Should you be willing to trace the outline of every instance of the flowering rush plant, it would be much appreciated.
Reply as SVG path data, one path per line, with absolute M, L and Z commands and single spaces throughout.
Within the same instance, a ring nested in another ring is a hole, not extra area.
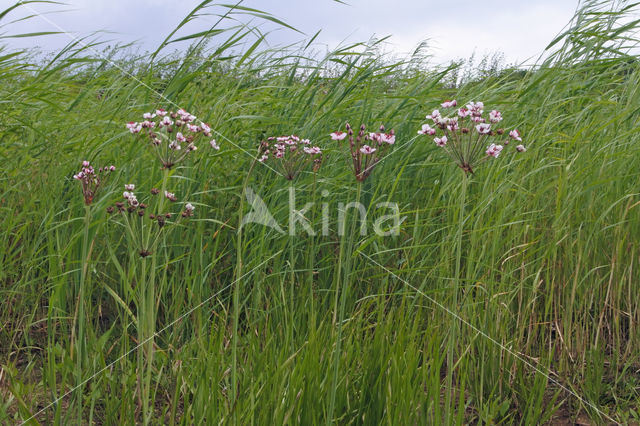
M 126 127 L 133 134 L 145 134 L 156 155 L 165 169 L 169 169 L 184 160 L 189 154 L 197 149 L 195 143 L 198 138 L 203 137 L 211 138 L 211 128 L 205 123 L 195 124 L 197 118 L 183 109 L 175 111 L 167 111 L 163 109 L 158 109 L 154 112 L 147 112 L 143 114 L 143 122 L 127 122 Z M 209 143 L 213 149 L 219 150 L 216 140 L 212 139 Z
M 293 180 L 304 168 L 311 164 L 314 172 L 318 171 L 322 162 L 322 150 L 316 146 L 312 146 L 310 140 L 306 139 L 301 139 L 294 134 L 289 136 L 270 137 L 265 141 L 261 142 L 258 161 L 264 163 L 269 162 L 289 180 Z
M 395 133 L 393 129 L 386 134 L 384 126 L 379 127 L 379 132 L 366 132 L 366 127 L 363 123 L 354 139 L 354 133 L 352 127 L 347 123 L 345 132 L 338 131 L 330 134 L 331 139 L 335 141 L 341 141 L 348 138 L 353 170 L 356 178 L 359 182 L 364 181 L 371 173 L 376 164 L 389 152 L 390 148 L 395 142 Z
M 148 204 L 139 201 L 135 193 L 136 186 L 133 184 L 124 184 L 123 201 L 116 202 L 113 206 L 109 206 L 106 211 L 110 214 L 119 213 L 124 217 L 124 225 L 127 229 L 129 235 L 138 249 L 138 253 L 142 258 L 151 255 L 151 248 L 154 247 L 161 230 L 166 224 L 171 224 L 170 220 L 174 214 L 164 207 L 164 203 L 159 200 L 158 197 L 165 197 L 169 202 L 174 203 L 178 201 L 176 194 L 166 191 L 161 195 L 159 190 L 152 187 L 149 198 L 147 196 L 147 202 L 155 203 L 156 213 L 151 212 Z M 179 218 L 188 218 L 194 215 L 195 207 L 190 203 L 185 203 L 181 212 Z M 157 227 L 151 226 L 155 223 Z
M 72 177 L 81 182 L 84 201 L 87 206 L 91 205 L 99 189 L 108 175 L 116 169 L 113 165 L 95 169 L 91 166 L 90 161 L 83 161 L 81 170 Z
M 444 115 L 437 109 L 425 117 L 434 124 L 424 124 L 418 134 L 433 136 L 435 144 L 443 149 L 458 165 L 467 174 L 473 174 L 478 165 L 489 158 L 497 158 L 511 140 L 522 142 L 520 132 L 516 129 L 507 132 L 504 128 L 498 127 L 498 123 L 503 119 L 501 112 L 493 109 L 485 116 L 483 102 L 471 102 L 465 107 L 454 110 L 457 105 L 456 100 L 442 102 L 441 106 L 446 109 L 448 114 Z M 523 144 L 519 144 L 515 147 L 518 152 L 527 151 Z

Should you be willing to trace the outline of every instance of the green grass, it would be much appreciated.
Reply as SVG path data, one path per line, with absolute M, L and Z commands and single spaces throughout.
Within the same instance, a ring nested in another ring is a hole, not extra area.
M 0 53 L 0 335 L 0 423 L 78 423 L 127 424 L 145 421 L 139 375 L 150 374 L 150 422 L 156 424 L 314 424 L 323 423 L 386 424 L 497 423 L 535 424 L 572 420 L 596 423 L 640 423 L 640 257 L 640 106 L 640 61 L 628 52 L 639 24 L 627 18 L 636 10 L 618 2 L 585 2 L 569 27 L 548 48 L 544 61 L 531 70 L 506 69 L 452 83 L 459 70 L 430 67 L 420 55 L 403 62 L 382 57 L 377 43 L 349 45 L 318 58 L 304 44 L 275 52 L 259 43 L 240 49 L 254 29 L 243 26 L 193 37 L 195 46 L 183 55 L 166 54 L 168 42 L 150 55 L 134 56 L 125 48 L 108 51 L 106 60 L 100 44 L 73 43 L 48 61 L 4 48 Z M 119 225 L 104 209 L 118 199 L 126 182 L 145 188 L 162 185 L 163 173 L 152 153 L 123 127 L 149 109 L 183 107 L 211 125 L 222 150 L 211 151 L 203 140 L 193 159 L 170 171 L 167 187 L 196 205 L 196 217 L 167 231 L 152 261 L 143 266 Z M 505 126 L 521 129 L 528 152 L 485 163 L 469 181 L 459 232 L 462 173 L 426 136 L 412 140 L 427 114 L 444 99 L 464 101 L 480 100 L 505 112 Z M 314 228 L 321 230 L 322 202 L 329 205 L 331 233 L 311 238 L 300 232 L 294 239 L 258 224 L 247 224 L 237 233 L 244 187 L 259 193 L 285 231 L 288 220 L 288 181 L 258 164 L 249 172 L 262 137 L 294 133 L 310 138 L 326 150 L 319 175 L 302 174 L 294 181 L 297 208 L 315 199 Z M 341 147 L 327 136 L 348 121 L 395 128 L 397 141 L 393 152 L 362 186 L 361 198 L 369 207 L 369 227 L 382 212 L 375 207 L 378 202 L 397 201 L 404 219 L 399 237 L 351 234 L 339 240 L 337 205 L 355 200 L 359 191 Z M 79 184 L 71 178 L 83 160 L 119 167 L 92 206 L 88 276 L 82 279 L 84 212 Z M 148 371 L 139 371 L 137 318 L 144 307 L 135 292 L 141 269 L 155 265 L 154 360 Z M 78 364 L 72 337 L 80 280 L 88 282 L 83 326 L 87 358 Z M 259 13 L 204 5 L 220 13 Z M 77 396 L 78 366 L 83 387 Z

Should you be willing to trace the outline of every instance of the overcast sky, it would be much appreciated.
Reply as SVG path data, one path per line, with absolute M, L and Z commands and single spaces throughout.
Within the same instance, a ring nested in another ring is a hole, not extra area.
M 366 40 L 372 36 L 381 37 L 391 35 L 389 49 L 398 54 L 412 52 L 421 41 L 427 40 L 435 63 L 442 63 L 458 58 L 468 58 L 474 51 L 478 57 L 495 52 L 502 52 L 507 63 L 533 63 L 549 42 L 559 33 L 572 17 L 577 5 L 577 0 L 460 0 L 454 1 L 418 0 L 345 0 L 348 5 L 329 0 L 246 0 L 241 4 L 268 12 L 303 32 L 281 29 L 271 32 L 268 39 L 271 45 L 288 44 L 311 36 L 321 29 L 317 49 L 333 48 L 342 43 Z M 97 30 L 111 31 L 101 38 L 125 42 L 138 41 L 143 50 L 153 50 L 168 34 L 201 0 L 65 0 L 66 6 L 46 6 L 32 4 L 10 14 L 0 23 L 5 25 L 0 31 L 9 34 L 43 31 L 67 31 L 76 36 L 83 36 Z M 7 39 L 6 43 L 14 47 L 37 47 L 47 50 L 59 49 L 70 41 L 69 35 L 56 35 L 29 39 Z M 201 16 L 187 25 L 180 34 L 189 34 L 206 29 L 215 22 L 216 16 Z M 41 13 L 55 11 L 20 23 L 6 25 L 9 21 L 33 13 L 29 8 Z M 272 31 L 276 26 L 257 19 L 253 23 L 261 23 L 262 31 Z M 13 4 L 11 0 L 0 0 L 0 11 Z M 220 13 L 221 9 L 213 7 L 209 10 L 211 14 Z

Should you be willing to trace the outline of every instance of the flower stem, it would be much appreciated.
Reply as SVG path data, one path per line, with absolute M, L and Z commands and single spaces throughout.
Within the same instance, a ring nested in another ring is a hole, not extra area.
M 329 409 L 327 419 L 327 425 L 331 424 L 333 420 L 338 382 L 341 353 L 343 325 L 349 280 L 351 272 L 351 263 L 353 255 L 353 247 L 355 228 L 358 221 L 358 217 L 354 217 L 351 223 L 351 227 L 347 239 L 346 257 L 344 260 L 344 270 L 341 283 L 341 265 L 343 261 L 344 253 L 344 240 L 345 232 L 341 240 L 336 285 L 336 291 L 341 284 L 341 288 L 339 292 L 340 302 L 340 307 L 337 325 L 337 333 L 336 348 L 334 356 L 334 372 Z M 357 185 L 356 202 L 356 209 L 359 204 L 362 188 L 362 182 L 358 181 Z M 345 210 L 343 229 L 346 229 L 346 225 L 348 221 L 348 214 Z M 336 303 L 337 305 L 338 294 L 336 294 Z
M 156 315 L 155 296 L 155 279 L 156 275 L 159 237 L 153 240 L 152 247 L 140 247 L 151 252 L 150 267 L 147 272 L 147 257 L 142 257 L 139 280 L 140 296 L 140 313 L 138 319 L 138 323 L 141 330 L 140 336 L 139 369 L 139 374 L 144 374 L 144 381 L 142 386 L 143 416 L 145 426 L 151 422 L 153 414 L 153 406 L 150 402 L 152 385 L 151 380 L 153 373 L 154 343 Z M 157 214 L 163 214 L 165 193 L 169 176 L 169 169 L 164 168 L 160 196 L 157 207 Z M 148 236 L 153 232 L 150 227 Z M 146 238 L 147 244 L 150 238 Z M 146 241 L 143 236 L 142 241 Z
M 82 370 L 85 363 L 86 353 L 86 345 L 84 332 L 85 322 L 85 300 L 86 294 L 91 294 L 86 287 L 89 285 L 88 274 L 90 252 L 89 231 L 91 220 L 91 205 L 84 205 L 85 213 L 82 246 L 82 261 L 78 294 L 77 307 L 77 314 L 78 336 L 76 343 L 76 396 L 78 407 L 78 422 L 82 424 L 82 419 L 83 405 L 82 401 L 83 385 L 83 379 Z
M 453 309 L 454 314 L 458 312 L 458 295 L 461 285 L 461 277 L 462 239 L 463 235 L 467 187 L 469 178 L 466 172 L 463 172 L 462 181 L 462 187 L 460 195 L 458 226 L 456 237 L 456 260 L 454 281 L 453 294 Z M 454 356 L 458 327 L 458 322 L 456 318 L 451 328 L 450 340 L 448 345 L 447 364 L 446 398 L 445 403 L 446 412 L 445 424 L 450 424 L 452 420 L 451 411 L 451 405 L 453 397 L 453 378 Z
M 232 347 L 232 392 L 231 396 L 232 406 L 235 406 L 235 401 L 238 394 L 237 353 L 240 304 L 240 298 L 239 294 L 240 290 L 243 264 L 242 263 L 243 213 L 246 188 L 252 171 L 255 165 L 256 161 L 254 160 L 251 165 L 243 184 L 239 202 L 238 217 L 237 239 L 236 246 L 236 269 L 233 292 L 233 324 Z
M 293 348 L 294 320 L 294 302 L 295 280 L 295 249 L 294 245 L 295 239 L 295 234 L 292 234 L 292 228 L 289 231 L 289 256 L 290 276 L 291 282 L 289 292 L 289 317 L 290 321 L 289 334 L 289 342 Z M 289 204 L 290 208 L 295 208 L 294 202 L 295 198 L 294 191 L 293 180 L 289 180 Z
M 309 333 L 313 333 L 315 326 L 314 290 L 313 286 L 314 282 L 315 249 L 315 234 L 310 234 L 310 251 L 308 256 L 309 262 L 308 268 L 309 270 L 309 296 L 310 300 L 309 323 Z M 315 204 L 316 202 L 316 172 L 313 175 L 312 202 L 312 227 L 315 226 L 316 214 Z
M 142 405 L 142 411 L 144 424 L 148 424 L 149 420 L 149 393 L 150 383 L 147 382 L 148 373 L 151 363 L 151 355 L 148 345 L 147 339 L 150 337 L 148 333 L 150 312 L 147 295 L 150 281 L 146 279 L 147 273 L 147 258 L 142 258 L 140 264 L 140 270 L 137 285 L 140 290 L 139 297 L 138 321 L 139 333 L 138 368 L 138 374 L 140 386 Z

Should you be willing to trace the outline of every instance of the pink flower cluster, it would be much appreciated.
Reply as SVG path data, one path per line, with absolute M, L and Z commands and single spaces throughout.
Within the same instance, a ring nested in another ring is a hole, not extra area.
M 288 136 L 270 137 L 261 143 L 258 161 L 263 163 L 268 162 L 272 163 L 288 180 L 293 180 L 297 174 L 305 168 L 309 163 L 313 164 L 312 171 L 317 172 L 322 162 L 322 150 L 316 146 L 312 146 L 311 141 L 307 139 L 302 139 L 294 134 Z
M 347 123 L 345 132 L 338 131 L 330 134 L 331 139 L 335 141 L 341 141 L 348 137 L 353 170 L 357 180 L 361 182 L 365 180 L 371 173 L 373 169 L 389 151 L 391 146 L 395 144 L 395 133 L 393 129 L 389 132 L 385 132 L 384 126 L 381 126 L 378 132 L 366 132 L 366 126 L 362 124 L 357 135 L 354 136 L 354 132 L 351 126 Z
M 134 208 L 139 206 L 139 203 L 133 191 L 135 190 L 135 185 L 133 184 L 126 184 L 125 187 L 125 192 L 123 192 L 123 196 L 127 201 L 129 206 Z
M 170 168 L 185 159 L 188 154 L 197 149 L 195 142 L 198 138 L 212 136 L 211 128 L 205 123 L 195 124 L 196 117 L 183 109 L 175 111 L 167 111 L 163 109 L 158 109 L 153 112 L 147 112 L 143 114 L 143 122 L 130 122 L 126 124 L 127 129 L 133 134 L 146 133 L 150 143 L 154 148 L 154 152 L 165 168 Z M 217 143 L 214 139 L 209 142 L 214 149 L 219 150 Z
M 82 183 L 82 191 L 84 199 L 85 205 L 91 205 L 99 188 L 103 182 L 106 175 L 114 171 L 115 171 L 115 166 L 111 165 L 96 169 L 90 164 L 90 161 L 83 161 L 81 170 L 72 177 Z
M 519 131 L 515 129 L 509 132 L 507 136 L 503 136 L 506 131 L 502 128 L 494 128 L 503 118 L 500 111 L 492 110 L 484 116 L 484 102 L 471 102 L 465 106 L 445 115 L 437 109 L 425 117 L 433 124 L 423 124 L 418 134 L 433 136 L 435 144 L 444 149 L 465 173 L 473 173 L 479 163 L 490 157 L 497 158 L 511 139 L 522 142 Z M 453 108 L 457 106 L 457 100 L 446 101 L 441 104 L 442 108 Z M 526 148 L 522 145 L 518 145 L 515 149 L 519 152 L 525 152 Z M 496 139 L 498 142 L 489 142 Z
M 187 203 L 186 202 L 184 211 L 182 213 L 182 217 L 189 217 L 193 216 L 195 209 L 195 208 L 191 203 Z

